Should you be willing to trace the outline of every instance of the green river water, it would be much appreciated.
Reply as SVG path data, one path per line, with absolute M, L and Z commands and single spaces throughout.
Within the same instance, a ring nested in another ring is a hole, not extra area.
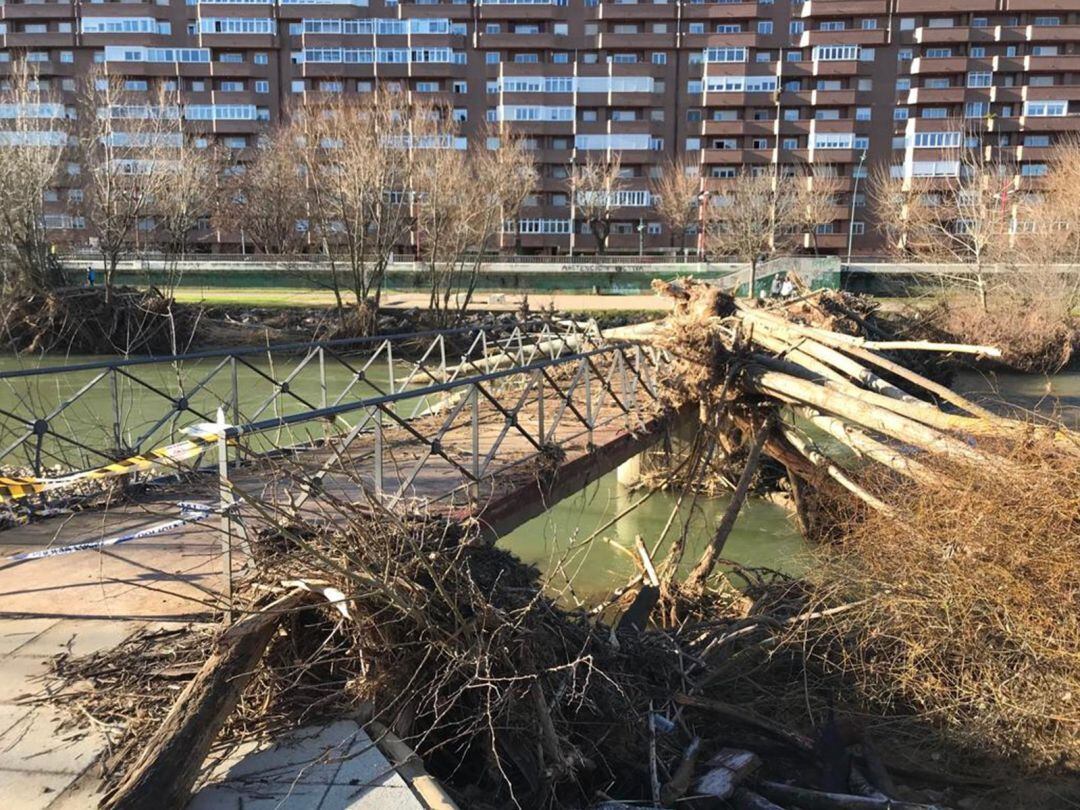
M 675 493 L 659 492 L 587 543 L 589 536 L 643 494 L 619 485 L 613 472 L 505 536 L 500 544 L 545 572 L 549 586 L 566 604 L 587 603 L 625 583 L 638 570 L 632 555 L 635 537 L 640 536 L 650 549 L 668 521 L 676 501 Z M 752 500 L 745 508 L 727 544 L 724 557 L 744 565 L 769 567 L 796 574 L 805 566 L 806 546 L 785 509 L 765 501 Z M 1051 377 L 967 374 L 958 377 L 953 387 L 981 400 L 1005 400 L 1023 410 L 1058 413 L 1070 425 L 1080 427 L 1080 372 L 1068 372 Z M 72 395 L 92 377 L 93 371 L 0 381 L 0 411 L 21 414 Z M 685 531 L 687 539 L 686 565 L 691 566 L 708 540 L 728 499 L 686 499 L 655 559 L 662 560 L 671 541 Z M 85 441 L 96 432 L 110 433 L 112 401 L 108 385 L 99 385 L 56 420 L 57 428 Z M 140 436 L 160 418 L 163 399 L 130 382 L 120 385 L 125 436 Z M 249 417 L 273 393 L 273 385 L 255 370 L 239 368 L 240 413 Z M 223 373 L 201 393 L 192 397 L 192 408 L 209 413 L 232 391 L 231 373 Z M 315 365 L 296 377 L 291 390 L 311 403 L 321 403 L 322 385 Z M 330 400 L 347 385 L 353 373 L 343 366 L 327 363 L 325 378 Z M 159 367 L 151 376 L 141 369 L 138 374 L 165 392 L 176 395 L 176 372 Z M 372 384 L 385 389 L 390 374 L 384 363 L 370 368 L 369 381 L 353 387 L 356 394 L 373 392 Z M 187 389 L 212 370 L 217 360 L 199 360 L 186 366 L 182 375 Z M 16 420 L 0 412 L 0 449 L 26 428 Z M 264 411 L 261 418 L 304 408 L 300 403 L 285 397 Z M 281 371 L 284 361 L 255 355 L 250 364 L 264 372 Z M 182 420 L 162 426 L 156 436 L 175 435 L 175 428 L 198 420 L 189 413 Z M 0 359 L 0 372 L 27 367 L 27 362 L 6 356 Z M 85 356 L 30 362 L 63 365 L 94 360 Z M 304 438 L 295 432 L 289 436 L 267 436 L 267 441 Z M 403 367 L 394 371 L 399 384 L 407 373 Z

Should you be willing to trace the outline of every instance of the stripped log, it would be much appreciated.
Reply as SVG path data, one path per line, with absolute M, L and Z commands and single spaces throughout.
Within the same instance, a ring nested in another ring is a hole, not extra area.
M 885 515 L 894 516 L 896 511 L 867 491 L 860 485 L 853 480 L 841 469 L 815 447 L 812 443 L 805 439 L 789 428 L 783 430 L 784 435 L 793 446 L 813 463 L 821 468 L 834 480 L 843 487 L 869 506 Z
M 229 628 L 217 639 L 214 650 L 199 672 L 183 691 L 160 726 L 149 739 L 121 782 L 100 804 L 106 810 L 154 810 L 185 807 L 190 799 L 192 788 L 213 742 L 236 705 L 274 633 L 283 614 L 311 597 L 310 592 L 297 588 L 258 611 L 242 618 Z
M 919 483 L 937 486 L 950 486 L 954 483 L 915 460 L 905 455 L 902 451 L 876 439 L 839 419 L 808 407 L 800 407 L 795 410 L 812 424 L 849 448 L 859 456 L 864 457 L 881 464 Z
M 703 589 L 717 562 L 748 494 L 755 473 L 760 462 L 763 448 L 772 429 L 773 419 L 771 415 L 760 428 L 750 448 L 746 464 L 734 491 L 729 504 L 718 526 L 713 538 L 687 579 L 685 585 L 691 591 Z

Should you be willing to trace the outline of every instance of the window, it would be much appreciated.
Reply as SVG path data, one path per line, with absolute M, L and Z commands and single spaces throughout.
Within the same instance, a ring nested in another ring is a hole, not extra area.
M 747 61 L 747 49 L 742 47 L 716 47 L 704 49 L 704 61 L 710 63 L 734 63 Z
M 856 89 L 861 92 L 868 92 L 873 90 L 873 80 L 870 78 L 857 78 Z
M 551 61 L 555 64 L 568 64 L 570 60 L 569 57 L 569 53 L 564 51 L 560 52 L 553 52 Z
M 261 52 L 256 52 L 253 56 L 253 60 L 254 64 L 260 65 L 264 65 L 268 64 L 268 54 Z
M 988 27 L 989 22 L 987 17 L 971 17 L 970 27 Z
M 852 148 L 854 135 L 850 133 L 816 133 L 813 139 L 813 148 L 816 150 L 847 150 Z
M 928 28 L 935 29 L 945 29 L 954 27 L 954 20 L 951 18 L 931 18 L 928 22 Z
M 760 35 L 768 35 L 773 33 L 773 22 L 770 20 L 759 20 L 757 23 L 757 33 Z
M 783 111 L 783 120 L 788 121 L 796 121 L 800 120 L 800 110 L 797 108 L 785 108 Z
M 742 29 L 741 24 L 716 24 L 714 28 L 715 33 L 726 33 L 730 34 L 737 33 L 741 33 Z
M 1056 26 L 1060 25 L 1060 18 L 1056 16 L 1036 16 L 1034 20 L 1034 25 L 1039 26 Z
M 925 54 L 925 58 L 952 58 L 953 53 L 951 48 L 927 48 Z
M 782 148 L 785 150 L 793 150 L 798 149 L 798 138 L 784 138 L 782 141 Z
M 559 36 L 568 36 L 568 23 L 554 23 L 553 27 L 553 31 L 554 35 Z
M 927 78 L 925 85 L 926 89 L 948 89 L 950 86 L 950 80 L 947 78 L 941 77 Z
M 663 52 L 652 52 L 650 59 L 652 64 L 662 65 L 667 63 L 667 53 Z
M 893 121 L 906 121 L 909 117 L 909 111 L 907 107 L 898 107 L 893 109 Z
M 908 48 L 902 48 L 897 50 L 897 55 L 898 61 L 912 61 L 913 57 L 913 53 L 912 49 Z
M 872 118 L 872 109 L 869 107 L 857 107 L 855 115 L 855 120 L 860 121 L 870 121 Z
M 900 23 L 899 29 L 902 31 L 909 31 L 915 28 L 915 18 L 901 18 Z
M 243 81 L 233 80 L 223 80 L 220 84 L 220 92 L 244 92 L 244 85 Z
M 858 45 L 818 45 L 813 48 L 812 55 L 812 61 L 847 61 L 858 60 L 860 49 Z
M 1027 101 L 1024 105 L 1024 115 L 1032 117 L 1059 117 L 1066 116 L 1068 112 L 1068 101 Z
M 304 80 L 300 79 L 301 80 L 292 80 L 291 85 L 291 93 L 303 93 L 305 90 L 305 84 Z
M 501 24 L 494 22 L 489 22 L 485 24 L 485 29 L 484 33 L 489 34 L 499 34 L 501 29 Z
M 927 107 L 922 110 L 921 117 L 928 119 L 944 119 L 948 118 L 948 109 L 941 107 Z
M 498 64 L 500 61 L 500 53 L 496 51 L 489 51 L 485 53 L 485 64 Z
M 254 91 L 258 94 L 266 94 L 270 92 L 270 85 L 268 80 L 255 80 L 254 85 Z
M 73 63 L 74 60 L 72 51 L 60 51 L 60 63 Z
M 689 23 L 687 32 L 690 34 L 704 34 L 704 23 L 698 22 Z
M 418 81 L 416 84 L 416 92 L 423 93 L 437 93 L 440 89 L 439 82 L 435 81 Z
M 959 131 L 924 131 L 915 133 L 913 143 L 913 148 L 957 148 L 961 145 L 962 136 Z
M 803 34 L 805 27 L 805 23 L 800 20 L 794 20 L 789 23 L 789 34 L 794 35 L 792 36 Z
M 1041 177 L 1047 175 L 1047 165 L 1043 163 L 1026 163 L 1021 165 L 1021 175 L 1028 177 Z
M 900 92 L 910 90 L 911 86 L 911 78 L 898 78 L 896 82 L 896 90 Z
M 869 147 L 869 136 L 856 136 L 853 141 L 853 148 L 856 150 L 866 151 Z
M 986 50 L 984 46 L 971 46 L 969 50 L 969 57 L 979 59 L 986 57 Z
M 453 82 L 452 88 L 454 94 L 467 94 L 467 82 L 459 80 Z
M 877 19 L 862 19 L 860 22 L 860 26 L 862 30 L 877 30 Z
M 1039 135 L 1029 134 L 1024 136 L 1023 145 L 1026 147 L 1050 147 L 1050 135 Z
M 752 148 L 756 150 L 763 150 L 769 148 L 768 139 L 764 138 L 754 138 L 752 141 Z
M 990 87 L 992 83 L 992 72 L 969 72 L 967 75 L 967 87 L 972 88 L 983 88 Z
M 1037 45 L 1032 46 L 1031 53 L 1032 56 L 1054 56 L 1059 55 L 1059 47 L 1055 45 Z
M 239 64 L 244 62 L 244 57 L 242 53 L 221 53 L 218 60 L 222 63 Z
M 789 62 L 798 62 L 802 61 L 802 52 L 799 50 L 791 50 L 786 53 L 785 60 Z
M 865 223 L 862 221 L 851 221 L 851 233 L 854 235 L 863 235 L 865 232 Z
M 843 31 L 846 27 L 845 22 L 841 21 L 823 21 L 820 25 L 819 31 Z
M 975 118 L 986 117 L 989 113 L 989 102 L 983 101 L 973 101 L 965 104 L 964 114 L 966 118 Z
M 1031 76 L 1029 80 L 1029 86 L 1034 87 L 1041 87 L 1054 86 L 1055 82 L 1055 77 L 1051 75 L 1042 75 L 1038 76 Z

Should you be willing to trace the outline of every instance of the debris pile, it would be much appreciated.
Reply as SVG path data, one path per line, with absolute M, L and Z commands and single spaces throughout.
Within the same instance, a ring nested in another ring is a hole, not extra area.
M 215 737 L 261 734 L 346 712 L 376 719 L 411 744 L 463 807 L 553 807 L 920 808 L 953 804 L 1002 776 L 995 762 L 967 780 L 961 774 L 981 756 L 1008 759 L 1023 769 L 1075 761 L 1078 629 L 1080 446 L 1075 435 L 1052 424 L 1028 424 L 998 416 L 910 369 L 896 354 L 913 351 L 994 353 L 994 348 L 891 340 L 857 299 L 806 291 L 795 301 L 744 303 L 702 284 L 658 283 L 679 304 L 665 322 L 630 328 L 622 337 L 663 347 L 671 357 L 664 393 L 673 406 L 700 403 L 703 439 L 695 440 L 689 477 L 713 456 L 739 459 L 730 505 L 686 581 L 674 581 L 683 545 L 675 542 L 666 561 L 653 561 L 644 541 L 635 544 L 643 573 L 604 604 L 588 612 L 564 610 L 545 595 L 537 571 L 484 542 L 479 526 L 387 511 L 376 499 L 350 504 L 324 492 L 302 513 L 260 502 L 265 531 L 254 541 L 257 571 L 242 588 L 250 609 L 229 629 L 167 641 L 165 660 L 145 638 L 106 655 L 61 662 L 62 696 L 81 714 L 124 729 L 110 764 L 110 807 L 137 806 L 137 796 L 185 798 Z M 823 561 L 804 581 L 737 567 L 730 579 L 720 575 L 725 541 L 763 463 L 781 468 L 804 531 L 822 541 Z M 951 744 L 962 750 L 942 768 L 918 755 Z

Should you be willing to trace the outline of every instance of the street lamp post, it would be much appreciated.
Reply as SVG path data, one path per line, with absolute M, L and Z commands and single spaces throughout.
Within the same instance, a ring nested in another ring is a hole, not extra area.
M 861 154 L 857 170 L 856 169 L 855 179 L 851 202 L 849 221 L 849 230 L 847 244 L 847 267 L 850 268 L 851 260 L 853 237 L 854 218 L 859 181 L 867 154 L 865 148 Z
M 644 239 L 645 225 L 643 217 L 640 217 L 637 227 L 639 246 L 639 257 L 644 256 Z

